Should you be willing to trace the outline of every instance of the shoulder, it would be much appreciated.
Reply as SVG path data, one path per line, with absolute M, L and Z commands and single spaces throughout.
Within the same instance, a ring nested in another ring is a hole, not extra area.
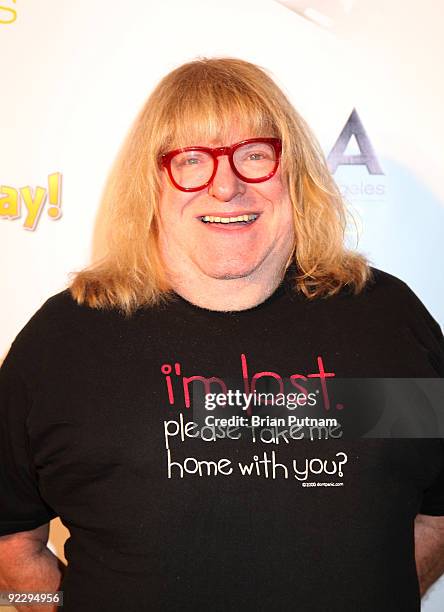
M 393 340 L 393 345 L 398 347 L 399 360 L 407 358 L 402 352 L 412 354 L 416 351 L 428 355 L 428 359 L 440 376 L 444 375 L 444 339 L 441 327 L 414 291 L 402 280 L 392 275 L 372 267 L 372 277 L 367 286 L 358 297 L 368 323 L 367 327 L 374 332 L 374 336 Z
M 370 267 L 371 276 L 364 290 L 364 294 L 376 296 L 380 298 L 403 299 L 410 299 L 415 295 L 406 282 L 395 276 L 389 273 L 373 267 Z
M 68 288 L 47 299 L 33 315 L 19 332 L 13 342 L 5 360 L 18 362 L 19 366 L 43 356 L 55 346 L 62 348 L 67 352 L 72 347 L 94 336 L 96 340 L 106 336 L 118 320 L 124 320 L 124 316 L 115 310 L 94 309 L 78 303 L 72 296 Z
M 95 315 L 94 310 L 86 306 L 81 305 L 76 302 L 68 289 L 66 289 L 48 298 L 32 316 L 17 336 L 15 342 L 23 341 L 38 336 L 46 336 L 65 332 L 70 328 L 75 328 L 77 324 L 83 323 Z M 95 312 L 97 317 L 98 311 Z
M 368 303 L 371 308 L 377 308 L 379 313 L 385 312 L 387 316 L 391 315 L 396 316 L 400 322 L 422 322 L 435 330 L 435 332 L 441 334 L 441 330 L 439 325 L 416 294 L 409 286 L 406 282 L 395 276 L 384 271 L 371 267 L 371 277 L 361 296 L 361 300 Z

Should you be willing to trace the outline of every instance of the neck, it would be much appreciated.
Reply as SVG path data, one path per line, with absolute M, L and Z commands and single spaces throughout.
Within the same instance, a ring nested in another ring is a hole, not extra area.
M 174 274 L 170 274 L 170 280 L 173 290 L 184 299 L 200 307 L 217 311 L 238 311 L 251 308 L 263 302 L 276 290 L 285 275 L 285 264 L 276 264 L 258 268 L 246 276 L 238 278 L 214 278 L 193 267 L 187 269 L 185 274 L 176 268 Z

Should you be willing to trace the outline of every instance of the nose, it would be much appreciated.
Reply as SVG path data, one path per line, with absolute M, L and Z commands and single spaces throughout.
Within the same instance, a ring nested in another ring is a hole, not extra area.
M 215 177 L 209 187 L 209 194 L 221 201 L 227 202 L 232 200 L 238 195 L 244 193 L 246 185 L 235 175 L 231 167 L 227 155 L 218 157 L 218 165 Z

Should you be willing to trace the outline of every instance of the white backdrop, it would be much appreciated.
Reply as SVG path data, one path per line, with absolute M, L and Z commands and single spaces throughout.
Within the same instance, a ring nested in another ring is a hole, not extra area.
M 443 55 L 441 2 L 390 0 L 281 0 L 223 0 L 128 0 L 124 3 L 111 3 L 106 0 L 42 0 L 33 3 L 22 0 L 1 0 L 0 12 L 1 70 L 2 75 L 0 173 L 1 302 L 0 355 L 5 355 L 14 336 L 43 301 L 66 285 L 68 272 L 79 269 L 89 261 L 100 196 L 108 170 L 135 115 L 157 81 L 174 67 L 198 56 L 237 56 L 268 68 L 315 131 L 331 164 L 348 158 L 349 165 L 340 164 L 333 174 L 360 222 L 360 247 L 375 265 L 406 280 L 442 324 L 444 318 L 441 237 L 444 227 L 444 187 L 442 182 L 444 127 L 441 117 L 444 95 L 439 58 Z M 423 605 L 424 612 L 443 610 L 444 587 L 436 586 Z M 361 158 L 363 142 L 372 149 L 372 162 L 380 168 L 373 175 Z M 59 173 L 58 189 L 49 193 L 48 176 Z M 63 541 L 63 532 L 51 530 L 54 546 Z M 338 138 L 346 125 L 352 130 L 337 144 Z M 329 155 L 342 144 L 340 157 Z M 304 14 L 323 23 L 323 27 L 305 18 Z M 354 108 L 354 123 L 347 123 Z

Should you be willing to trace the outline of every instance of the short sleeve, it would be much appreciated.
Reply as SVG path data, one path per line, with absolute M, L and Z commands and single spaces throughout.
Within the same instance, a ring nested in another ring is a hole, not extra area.
M 443 460 L 441 470 L 438 476 L 429 488 L 424 491 L 419 513 L 434 516 L 444 516 L 444 443 L 443 439 L 440 439 L 441 452 Z
M 430 363 L 434 369 L 438 377 L 444 377 L 444 336 L 440 325 L 433 317 L 422 302 L 409 286 L 404 283 L 402 283 L 408 294 L 408 298 L 403 305 L 405 311 L 402 316 L 406 317 L 407 323 L 411 333 L 419 344 L 423 347 Z
M 439 439 L 442 457 L 441 470 L 438 476 L 429 488 L 424 491 L 420 512 L 422 514 L 433 516 L 444 516 L 444 444 L 443 437 Z M 422 311 L 433 340 L 427 343 L 430 359 L 433 364 L 437 374 L 441 379 L 444 375 L 444 340 L 442 331 L 440 325 L 432 317 L 419 300 L 416 298 L 420 305 L 418 308 Z M 442 413 L 442 397 L 436 407 Z M 441 415 L 439 421 L 443 421 Z
M 41 525 L 48 522 L 57 515 L 44 501 L 39 492 L 37 475 L 32 464 L 26 426 L 26 419 L 32 402 L 27 388 L 14 361 L 10 351 L 0 369 L 0 535 L 35 529 Z

